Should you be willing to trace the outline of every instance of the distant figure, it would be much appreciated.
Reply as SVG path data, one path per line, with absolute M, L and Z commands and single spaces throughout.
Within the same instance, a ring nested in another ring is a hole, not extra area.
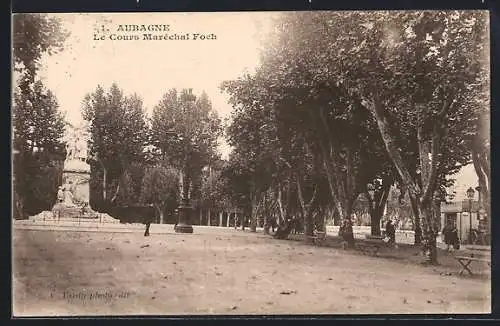
M 66 184 L 64 188 L 64 205 L 69 207 L 73 207 L 74 205 L 73 200 L 73 196 L 72 192 L 70 188 L 71 186 L 68 184 Z
M 88 203 L 84 203 L 81 207 L 80 212 L 81 216 L 85 216 L 86 212 L 87 214 L 87 209 Z
M 150 232 L 149 231 L 151 222 L 149 221 L 148 221 L 144 224 L 146 224 L 146 228 L 145 231 L 144 236 L 150 236 Z
M 455 250 L 459 250 L 460 248 L 460 240 L 458 235 L 458 231 L 456 227 L 454 225 L 451 231 L 451 240 L 453 247 Z
M 444 228 L 442 232 L 442 233 L 444 237 L 444 241 L 447 246 L 447 251 L 451 251 L 454 249 L 458 250 L 460 248 L 460 244 L 458 236 L 458 232 L 455 226 L 450 224 L 447 224 Z
M 271 219 L 270 223 L 269 221 L 271 229 L 274 234 L 275 230 L 276 229 L 278 228 L 277 220 L 275 219 Z
M 392 221 L 393 220 L 388 220 L 385 227 L 386 231 L 386 235 L 389 239 L 388 245 L 389 244 L 395 244 L 395 227 Z
M 343 245 L 343 246 L 345 250 L 348 246 L 350 248 L 354 248 L 354 238 L 353 227 L 351 219 L 344 219 L 341 223 L 341 225 L 339 229 L 339 235 L 342 239 L 344 244 Z
M 59 185 L 57 195 L 57 200 L 59 204 L 62 204 L 64 200 L 64 193 L 61 185 L 60 187 Z

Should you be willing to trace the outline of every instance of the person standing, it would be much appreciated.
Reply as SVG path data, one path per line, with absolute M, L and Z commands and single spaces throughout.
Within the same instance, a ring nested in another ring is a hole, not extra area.
M 453 249 L 458 250 L 460 249 L 460 240 L 458 235 L 458 231 L 455 225 L 454 224 L 450 231 L 449 238 L 450 236 L 450 242 Z
M 395 227 L 392 221 L 392 220 L 389 219 L 386 224 L 386 235 L 389 239 L 389 244 L 395 244 Z
M 447 247 L 446 249 L 447 251 L 451 251 L 451 245 L 452 247 L 451 238 L 451 226 L 448 222 L 443 229 L 442 232 L 443 240 Z
M 442 233 L 444 238 L 444 241 L 447 247 L 446 251 L 453 251 L 453 248 L 454 249 L 458 250 L 460 247 L 460 243 L 458 235 L 458 231 L 455 225 L 449 223 L 444 226 Z
M 342 239 L 343 241 L 343 245 L 344 249 L 349 248 L 354 248 L 355 244 L 352 221 L 349 217 L 348 219 L 344 219 L 341 223 L 339 230 L 339 235 Z

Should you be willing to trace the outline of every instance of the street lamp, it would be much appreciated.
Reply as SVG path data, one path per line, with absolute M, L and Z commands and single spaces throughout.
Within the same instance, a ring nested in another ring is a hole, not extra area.
M 190 204 L 188 191 L 184 192 L 184 187 L 189 187 L 189 180 L 186 180 L 184 175 L 182 181 L 181 200 L 180 204 L 178 208 L 178 221 L 174 227 L 174 231 L 177 233 L 193 233 L 193 228 L 190 224 L 190 218 L 192 207 Z M 183 140 L 183 136 L 178 134 L 174 131 L 167 131 L 166 133 L 176 138 L 181 141 Z M 187 155 L 186 153 L 183 164 L 187 165 Z M 181 173 L 187 172 L 187 167 L 186 165 Z
M 375 190 L 373 186 L 374 185 L 369 184 L 367 190 L 367 192 L 369 196 L 367 199 L 368 201 L 369 211 L 371 211 L 372 206 L 374 202 Z M 371 227 L 371 234 L 374 235 L 380 236 L 381 234 L 382 223 L 382 219 L 381 217 L 378 221 L 378 225 L 373 224 L 375 223 L 370 223 Z
M 469 199 L 469 238 L 469 244 L 472 244 L 472 200 L 474 197 L 475 192 L 473 188 L 472 187 L 468 187 L 470 188 L 466 191 L 467 198 Z

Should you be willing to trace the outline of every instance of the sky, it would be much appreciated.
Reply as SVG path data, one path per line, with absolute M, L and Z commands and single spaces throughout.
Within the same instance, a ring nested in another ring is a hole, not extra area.
M 149 113 L 169 88 L 192 88 L 195 95 L 205 91 L 211 100 L 214 108 L 223 119 L 230 116 L 231 108 L 226 94 L 221 93 L 219 86 L 222 81 L 234 79 L 246 71 L 252 71 L 259 62 L 259 49 L 271 26 L 271 20 L 275 13 L 247 13 L 133 13 L 111 14 L 63 14 L 53 15 L 61 18 L 64 26 L 71 34 L 66 42 L 64 51 L 43 58 L 40 76 L 50 90 L 56 95 L 61 111 L 65 113 L 66 120 L 74 125 L 81 122 L 81 104 L 85 95 L 93 91 L 99 84 L 107 89 L 114 82 L 128 94 L 136 93 L 142 97 L 146 109 Z M 121 25 L 134 25 L 168 25 L 169 31 L 139 32 L 119 31 Z M 143 33 L 178 35 L 189 34 L 190 40 L 143 40 Z M 194 33 L 216 36 L 215 40 L 194 40 Z M 141 40 L 114 40 L 118 35 L 128 37 L 137 35 Z M 229 151 L 228 145 L 223 142 L 220 149 L 225 157 Z M 95 40 L 94 34 L 104 36 L 105 40 Z M 103 25 L 106 32 L 102 32 Z

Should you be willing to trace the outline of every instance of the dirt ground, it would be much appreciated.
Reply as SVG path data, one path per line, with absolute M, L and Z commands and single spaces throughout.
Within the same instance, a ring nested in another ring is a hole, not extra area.
M 412 253 L 410 247 L 401 246 L 394 254 L 381 252 L 381 257 L 372 257 L 334 247 L 319 247 L 306 244 L 302 241 L 276 240 L 263 234 L 225 228 L 209 227 L 195 227 L 194 234 L 175 234 L 172 227 L 171 233 L 155 234 L 152 226 L 152 236 L 147 238 L 138 230 L 128 233 L 86 232 L 13 229 L 13 316 L 136 315 L 218 314 L 340 314 L 417 313 L 490 313 L 491 300 L 490 274 L 483 265 L 472 267 L 481 272 L 476 277 L 458 277 L 458 264 L 450 257 L 440 254 L 441 267 L 425 267 L 418 264 L 418 252 Z

